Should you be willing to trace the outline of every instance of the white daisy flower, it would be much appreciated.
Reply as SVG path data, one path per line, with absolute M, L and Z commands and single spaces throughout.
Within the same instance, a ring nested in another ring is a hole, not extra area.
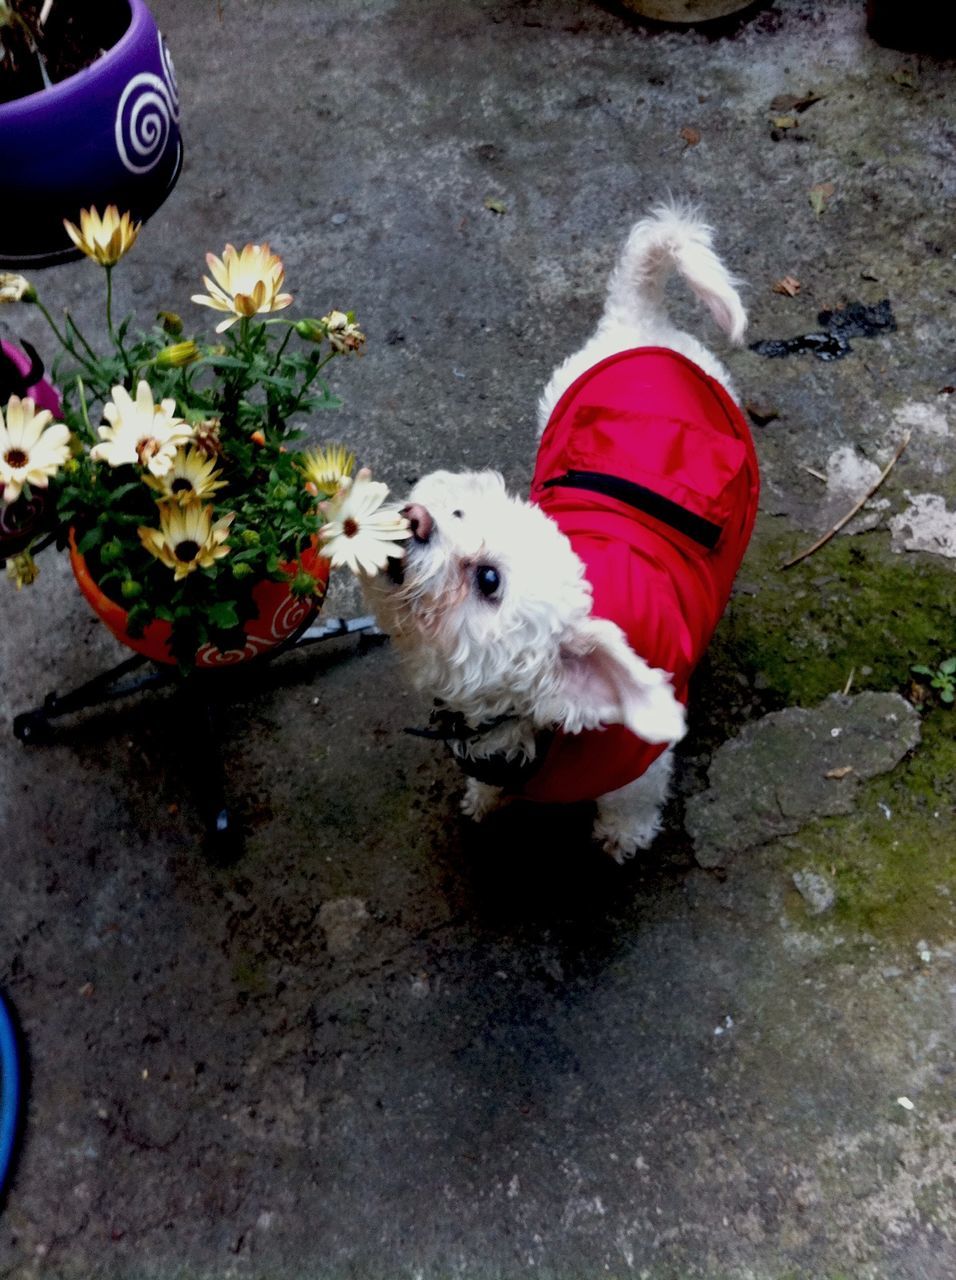
M 37 411 L 33 398 L 11 395 L 6 408 L 6 418 L 0 408 L 0 481 L 5 502 L 15 502 L 25 484 L 43 488 L 48 486 L 49 479 L 68 458 L 70 433 L 66 425 L 53 422 L 53 414 L 48 410 Z
M 158 406 L 154 404 L 152 390 L 144 379 L 138 384 L 135 402 L 123 386 L 112 388 L 112 401 L 106 404 L 103 412 L 108 424 L 99 427 L 100 443 L 91 450 L 90 457 L 95 461 L 105 461 L 112 467 L 139 463 L 157 477 L 165 476 L 172 468 L 178 447 L 190 440 L 193 434 L 192 426 L 175 416 L 175 401 L 171 398 L 163 400 Z
M 386 567 L 389 558 L 402 558 L 405 549 L 395 544 L 407 539 L 409 532 L 407 521 L 394 509 L 382 509 L 388 490 L 384 483 L 373 481 L 361 472 L 350 487 L 342 492 L 329 506 L 330 520 L 319 532 L 323 553 L 330 561 L 333 568 L 346 566 L 356 574 L 373 575 Z

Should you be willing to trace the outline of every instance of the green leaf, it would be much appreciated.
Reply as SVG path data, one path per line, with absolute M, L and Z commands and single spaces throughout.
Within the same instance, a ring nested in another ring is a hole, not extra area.
M 946 674 L 952 674 L 956 673 L 956 656 L 952 656 L 940 664 L 939 671 Z
M 217 355 L 202 358 L 194 364 L 194 368 L 206 366 L 216 369 L 225 369 L 244 370 L 248 367 L 247 361 L 228 356 Z
M 259 380 L 262 385 L 272 387 L 289 395 L 296 396 L 299 390 L 299 384 L 293 380 L 273 375 L 261 374 Z
M 228 601 L 220 601 L 211 605 L 208 610 L 208 615 L 213 625 L 222 631 L 239 626 L 239 620 L 234 602 Z
M 85 555 L 97 547 L 102 541 L 104 537 L 105 531 L 102 527 L 98 526 L 87 531 L 78 542 L 78 549 L 81 555 Z
M 121 485 L 116 489 L 111 491 L 110 495 L 115 501 L 134 491 L 141 491 L 143 488 L 143 481 L 137 480 Z

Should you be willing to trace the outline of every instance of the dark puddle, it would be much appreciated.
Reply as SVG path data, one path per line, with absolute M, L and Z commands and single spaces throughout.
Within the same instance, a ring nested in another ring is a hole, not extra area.
M 849 339 L 853 337 L 872 337 L 881 333 L 895 331 L 897 327 L 890 300 L 885 299 L 878 303 L 871 305 L 854 302 L 833 311 L 821 311 L 817 317 L 822 331 L 786 339 L 769 339 L 750 344 L 750 349 L 761 355 L 773 358 L 811 351 L 819 359 L 826 361 L 840 359 L 852 351 Z

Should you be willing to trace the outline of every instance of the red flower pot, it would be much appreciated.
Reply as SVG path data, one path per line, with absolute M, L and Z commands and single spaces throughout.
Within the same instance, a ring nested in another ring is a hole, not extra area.
M 289 639 L 310 622 L 320 607 L 328 584 L 330 563 L 314 546 L 301 554 L 298 562 L 282 565 L 283 570 L 292 574 L 300 567 L 311 575 L 320 589 L 320 594 L 306 598 L 294 596 L 288 583 L 265 580 L 253 589 L 252 598 L 257 607 L 257 615 L 243 624 L 246 640 L 244 647 L 222 651 L 212 645 L 204 645 L 196 655 L 197 669 L 206 670 L 232 666 L 270 652 Z M 148 625 L 140 636 L 132 637 L 127 631 L 128 614 L 120 605 L 105 595 L 93 579 L 83 556 L 77 549 L 74 533 L 70 530 L 69 541 L 71 565 L 81 591 L 93 610 L 120 642 L 158 663 L 176 664 L 170 650 L 171 628 L 169 623 L 158 620 Z

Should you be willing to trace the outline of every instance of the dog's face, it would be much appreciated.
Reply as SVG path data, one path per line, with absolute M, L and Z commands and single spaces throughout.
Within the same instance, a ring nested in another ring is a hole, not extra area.
M 591 616 L 591 592 L 580 561 L 559 529 L 540 509 L 507 494 L 501 477 L 493 472 L 454 473 L 439 471 L 422 478 L 411 492 L 405 512 L 413 531 L 404 559 L 369 583 L 368 591 L 380 623 L 404 653 L 414 683 L 475 722 L 511 712 L 539 727 L 557 725 L 569 732 L 620 722 L 649 742 L 676 742 L 684 733 L 684 712 L 665 673 L 651 668 L 632 652 L 617 625 Z

